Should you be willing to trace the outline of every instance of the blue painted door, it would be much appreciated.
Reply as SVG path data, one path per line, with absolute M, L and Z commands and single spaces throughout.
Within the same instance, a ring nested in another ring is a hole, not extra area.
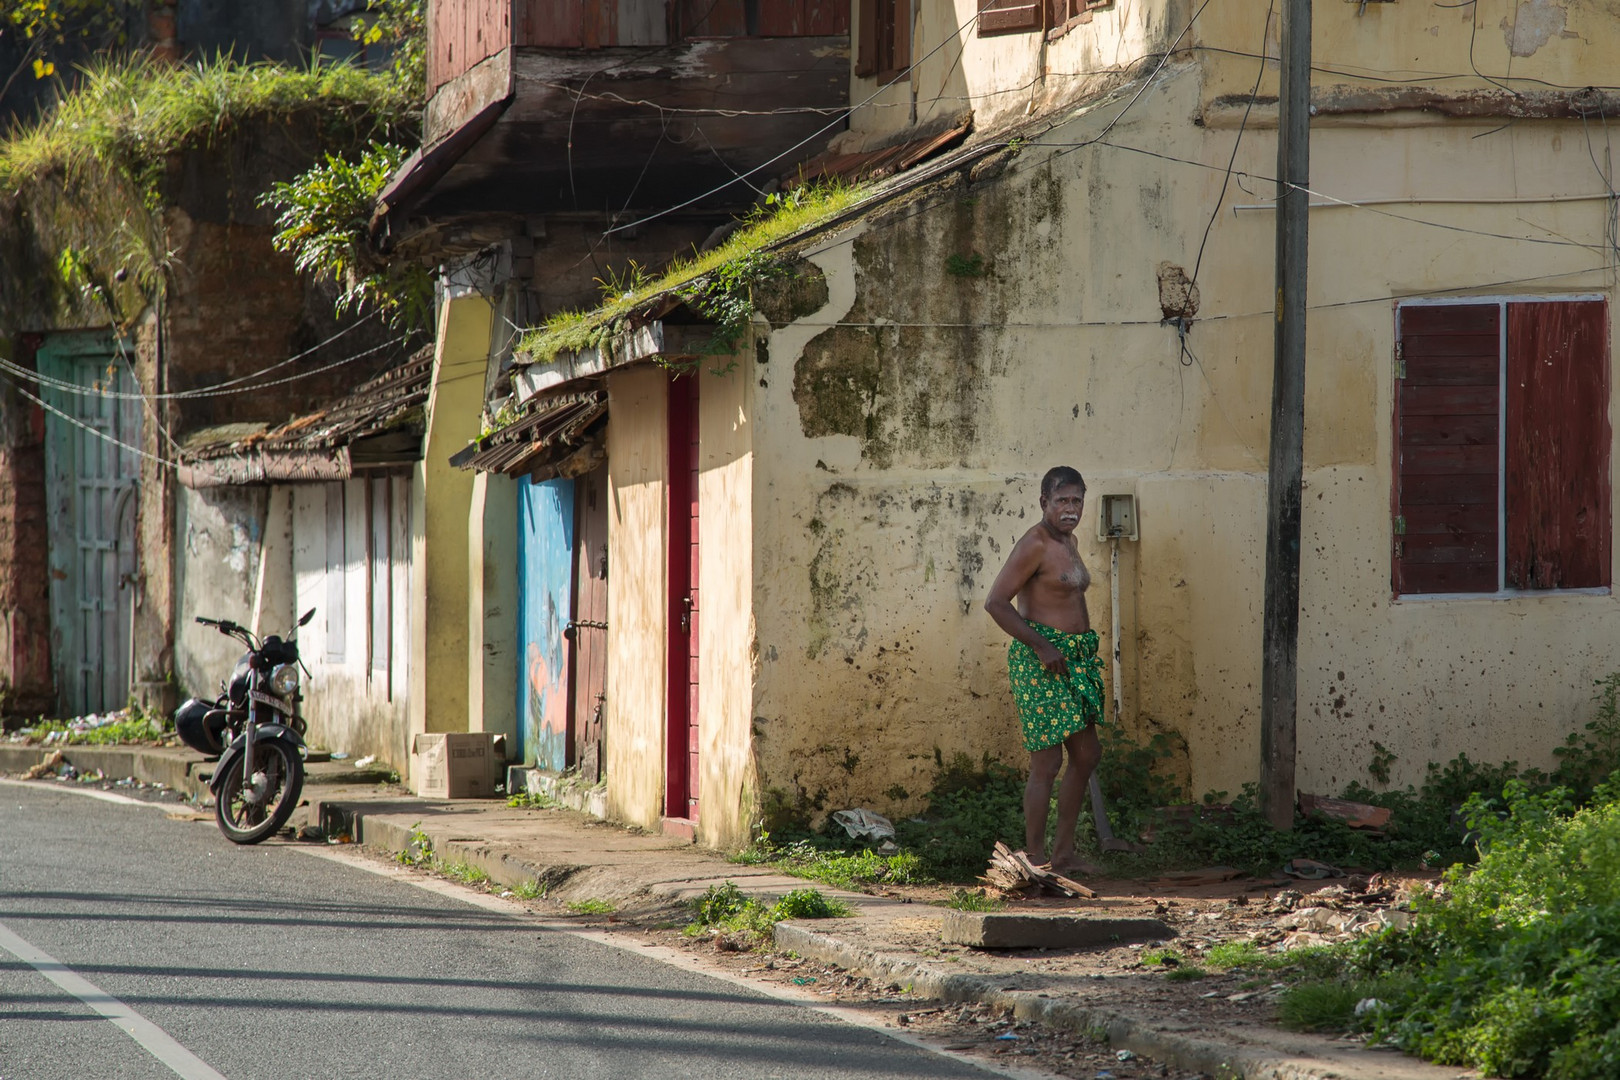
M 563 633 L 571 618 L 574 534 L 574 480 L 557 479 L 536 483 L 525 478 L 519 486 L 519 629 L 522 660 L 518 683 L 518 734 L 522 760 L 559 772 L 568 766 L 569 670 L 569 642 Z

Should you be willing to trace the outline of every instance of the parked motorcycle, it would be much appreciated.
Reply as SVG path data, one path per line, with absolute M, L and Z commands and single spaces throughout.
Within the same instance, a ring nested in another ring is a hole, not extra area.
M 303 736 L 307 727 L 300 711 L 300 662 L 296 632 L 316 614 L 313 608 L 306 612 L 286 640 L 273 634 L 258 640 L 252 632 L 231 621 L 196 617 L 196 621 L 242 642 L 247 648 L 218 699 L 212 702 L 188 699 L 175 714 L 176 730 L 189 747 L 219 759 L 209 783 L 215 798 L 217 824 L 227 839 L 240 844 L 255 844 L 279 832 L 298 805 L 305 777 Z

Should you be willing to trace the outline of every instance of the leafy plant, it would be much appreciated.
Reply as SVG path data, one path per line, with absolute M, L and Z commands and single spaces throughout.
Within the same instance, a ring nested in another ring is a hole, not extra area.
M 814 888 L 795 889 L 768 906 L 747 896 L 730 880 L 718 886 L 712 886 L 692 902 L 693 921 L 682 931 L 690 937 L 714 931 L 738 933 L 763 941 L 777 922 L 787 919 L 816 919 L 849 917 L 854 913 L 846 904 L 826 897 Z
M 512 887 L 512 892 L 515 898 L 522 900 L 532 900 L 544 898 L 547 890 L 538 879 L 522 882 Z
M 276 183 L 258 201 L 278 211 L 274 248 L 294 256 L 295 269 L 338 285 L 337 310 L 341 313 L 369 306 L 385 313 L 394 324 L 421 328 L 430 322 L 433 303 L 433 281 L 428 269 L 412 259 L 382 260 L 373 254 L 368 240 L 368 224 L 377 199 L 408 151 L 401 146 L 385 143 L 368 146 L 353 162 L 329 152 L 320 163 L 291 181 Z
M 1374 753 L 1368 767 L 1368 774 L 1377 783 L 1387 785 L 1390 781 L 1390 766 L 1398 759 L 1394 753 L 1377 741 L 1373 741 L 1372 746 Z
M 436 861 L 431 838 L 420 827 L 420 823 L 413 825 L 407 846 L 404 850 L 395 853 L 395 860 L 402 865 L 431 868 Z
M 63 73 L 57 61 L 72 53 L 75 48 L 97 51 L 127 44 L 127 19 L 141 7 L 135 0 L 8 0 L 0 9 L 0 44 L 9 44 L 17 61 L 10 72 L 0 72 L 0 102 L 4 100 L 14 84 L 26 72 L 36 80 L 59 78 Z
M 826 837 L 806 837 L 777 847 L 766 833 L 751 846 L 733 857 L 731 861 L 745 865 L 769 865 L 785 873 L 843 888 L 854 888 L 876 884 L 910 885 L 927 883 L 931 880 L 919 855 L 904 851 L 891 855 L 882 855 L 871 849 L 848 850 Z
M 487 886 L 490 881 L 488 873 L 480 868 L 468 863 L 460 861 L 449 863 L 434 860 L 432 868 L 447 878 L 469 886 Z
M 984 756 L 978 763 L 960 752 L 947 761 L 936 747 L 934 780 L 926 796 L 927 808 L 919 817 L 896 824 L 897 841 L 920 857 L 925 868 L 940 881 L 973 881 L 983 870 L 996 841 L 1002 841 L 1016 847 L 1023 847 L 1023 797 L 1025 773 Z
M 369 0 L 365 14 L 356 19 L 352 37 L 366 47 L 384 45 L 391 51 L 390 73 L 403 90 L 416 102 L 425 98 L 426 66 L 426 0 Z
M 1173 948 L 1164 947 L 1144 951 L 1141 957 L 1141 964 L 1168 967 L 1176 967 L 1183 963 L 1184 957 L 1179 951 Z

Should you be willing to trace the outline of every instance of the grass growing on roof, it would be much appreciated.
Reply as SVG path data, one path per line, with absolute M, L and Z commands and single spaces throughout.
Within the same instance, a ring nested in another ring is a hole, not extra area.
M 677 292 L 717 323 L 716 352 L 725 351 L 751 312 L 750 291 L 762 278 L 770 276 L 774 264 L 767 249 L 846 210 L 857 202 L 864 189 L 839 183 L 820 183 L 768 198 L 767 205 L 753 212 L 732 235 L 712 250 L 676 260 L 656 278 L 642 273 L 639 267 L 601 281 L 605 303 L 591 311 L 561 311 L 522 335 L 515 350 L 535 362 L 547 362 L 561 353 L 580 351 L 602 343 L 621 320 L 659 296 Z
M 249 124 L 302 123 L 296 130 L 316 140 L 308 155 L 398 136 L 412 137 L 416 122 L 409 89 L 391 76 L 372 74 L 347 63 L 322 63 L 299 69 L 267 63 L 242 64 L 224 56 L 177 66 L 138 57 L 102 61 L 85 68 L 80 84 L 45 116 L 0 138 L 0 215 L 7 223 L 0 259 L 0 324 L 11 325 L 95 300 L 118 318 L 129 318 L 157 293 L 172 257 L 161 216 L 173 153 L 225 144 Z M 266 177 L 242 177 L 250 196 Z

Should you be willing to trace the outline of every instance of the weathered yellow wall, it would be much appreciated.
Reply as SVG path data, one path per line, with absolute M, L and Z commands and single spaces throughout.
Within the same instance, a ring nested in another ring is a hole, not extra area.
M 752 516 L 754 496 L 750 363 L 741 360 L 728 373 L 715 375 L 716 365 L 702 366 L 694 377 L 699 380 L 699 609 L 698 628 L 700 787 L 699 840 L 716 847 L 741 846 L 751 838 L 757 791 L 751 730 L 754 700 L 753 552 L 755 540 Z
M 979 175 L 938 184 L 929 211 L 881 212 L 812 249 L 828 295 L 815 313 L 777 319 L 755 394 L 757 750 L 766 807 L 824 811 L 857 804 L 905 812 L 928 785 L 935 749 L 1022 759 L 1004 673 L 1004 637 L 979 607 L 1012 542 L 1035 521 L 1038 477 L 1053 463 L 1078 466 L 1092 484 L 1080 547 L 1096 578 L 1088 600 L 1108 653 L 1107 547 L 1095 541 L 1096 494 L 1129 490 L 1139 497 L 1141 539 L 1122 553 L 1124 716 L 1128 730 L 1179 732 L 1189 746 L 1182 768 L 1194 791 L 1235 790 L 1258 775 L 1258 698 L 1266 459 L 1272 355 L 1272 213 L 1231 207 L 1268 201 L 1276 133 L 1251 125 L 1236 162 L 1249 176 L 1227 191 L 1202 256 L 1199 310 L 1182 352 L 1175 329 L 1160 324 L 1159 264 L 1193 270 L 1236 132 L 1191 123 L 1213 92 L 1198 61 L 1176 59 L 1107 139 L 1193 164 L 1097 145 L 1058 156 L 1042 147 L 1094 138 L 1118 109 L 1079 115 Z M 1412 122 L 1325 123 L 1312 134 L 1315 186 L 1341 198 L 1402 200 L 1401 204 L 1312 210 L 1298 783 L 1322 793 L 1367 775 L 1374 740 L 1396 751 L 1395 783 L 1421 782 L 1426 763 L 1456 756 L 1549 765 L 1552 747 L 1589 718 L 1592 679 L 1620 666 L 1620 604 L 1610 595 L 1394 602 L 1390 588 L 1394 296 L 1454 291 L 1543 295 L 1609 291 L 1602 200 L 1534 201 L 1604 191 L 1578 122 Z M 1319 10 L 1320 63 L 1371 22 L 1320 35 L 1357 6 Z M 949 274 L 951 255 L 984 257 L 983 276 Z M 1373 16 L 1436 19 L 1433 12 L 1369 4 Z M 1575 49 L 1575 39 L 1555 38 L 1545 49 Z
M 474 473 L 469 512 L 468 565 L 468 730 L 507 734 L 515 742 L 517 733 L 516 686 L 518 677 L 517 610 L 519 587 L 517 543 L 518 533 L 517 482 L 501 473 Z
M 445 300 L 440 308 L 433 384 L 427 408 L 428 424 L 418 487 L 411 493 L 422 508 L 422 541 L 414 547 L 422 585 L 420 618 L 413 609 L 411 639 L 413 655 L 410 703 L 413 731 L 468 731 L 469 653 L 469 520 L 473 484 L 472 473 L 450 466 L 448 458 L 477 436 L 491 329 L 491 306 L 482 296 L 471 292 Z
M 608 686 L 604 715 L 609 816 L 654 828 L 658 827 L 663 808 L 665 766 L 666 578 L 665 564 L 667 428 L 665 374 L 661 368 L 645 367 L 615 372 L 608 377 L 609 413 L 607 442 L 609 507 Z
M 1525 93 L 1614 84 L 1611 75 L 1620 52 L 1620 21 L 1608 0 L 1486 0 L 1478 4 L 1451 8 L 1434 4 L 1323 4 L 1312 7 L 1313 85 L 1318 95 L 1335 96 L 1354 88 L 1390 91 L 1426 87 L 1451 95 L 1482 92 L 1501 93 L 1504 85 Z M 1247 0 L 1240 4 L 1211 4 L 1199 18 L 1188 38 L 1211 51 L 1200 54 L 1210 71 L 1205 101 L 1228 95 L 1247 96 L 1256 80 L 1258 54 L 1279 55 L 1280 3 L 1267 21 L 1267 2 Z M 1260 96 L 1276 99 L 1278 70 L 1273 62 L 1260 84 Z M 1182 12 L 1172 17 L 1177 31 L 1188 17 Z

